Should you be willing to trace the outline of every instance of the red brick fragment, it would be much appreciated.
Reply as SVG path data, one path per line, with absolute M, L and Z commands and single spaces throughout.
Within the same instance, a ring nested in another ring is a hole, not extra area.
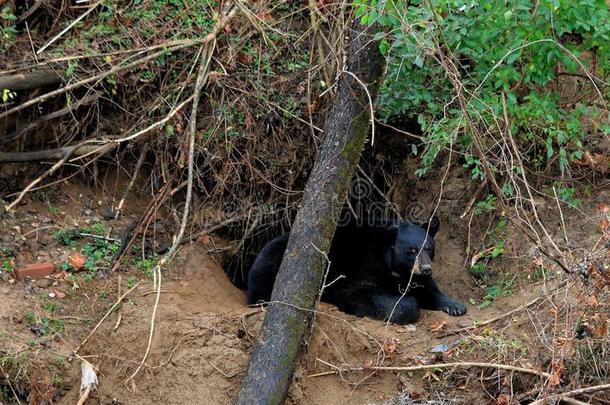
M 32 279 L 38 279 L 43 278 L 49 276 L 54 273 L 55 267 L 53 263 L 47 262 L 37 263 L 29 264 L 21 268 L 15 269 L 14 273 L 17 280 L 22 281 L 28 276 Z
M 86 260 L 85 256 L 80 253 L 77 253 L 79 252 L 71 254 L 68 258 L 68 263 L 73 267 L 75 271 L 79 271 L 83 270 L 86 262 Z

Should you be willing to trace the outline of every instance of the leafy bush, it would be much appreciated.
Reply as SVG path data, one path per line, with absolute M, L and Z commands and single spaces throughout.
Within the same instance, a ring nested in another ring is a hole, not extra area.
M 14 39 L 17 32 L 15 27 L 15 23 L 17 19 L 13 12 L 9 6 L 3 6 L 0 10 L 0 50 L 4 50 L 9 48 Z
M 419 174 L 424 174 L 431 166 L 442 149 L 452 144 L 465 154 L 474 178 L 484 178 L 480 157 L 473 148 L 473 129 L 484 135 L 479 139 L 483 154 L 496 157 L 504 146 L 501 136 L 509 128 L 524 156 L 537 169 L 544 168 L 551 162 L 564 173 L 569 169 L 570 161 L 581 158 L 584 136 L 591 131 L 610 133 L 605 103 L 610 93 L 605 81 L 592 79 L 592 73 L 604 80 L 610 70 L 610 12 L 605 0 L 584 0 L 576 2 L 564 0 L 515 0 L 508 2 L 497 0 L 417 0 L 409 1 L 358 0 L 358 14 L 364 23 L 378 22 L 389 33 L 379 33 L 382 51 L 388 58 L 387 75 L 376 108 L 383 120 L 401 116 L 417 120 L 423 131 L 426 145 Z M 562 99 L 561 86 L 567 80 L 577 81 L 579 95 L 571 99 Z M 491 160 L 489 173 L 497 173 L 500 162 Z M 503 96 L 506 102 L 507 127 L 504 117 Z M 584 122 L 597 123 L 590 128 Z

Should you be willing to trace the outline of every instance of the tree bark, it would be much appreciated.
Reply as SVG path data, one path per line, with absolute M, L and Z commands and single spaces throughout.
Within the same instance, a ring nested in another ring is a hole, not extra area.
M 365 143 L 371 119 L 369 97 L 362 85 L 350 74 L 343 72 L 340 77 L 335 105 L 327 117 L 325 128 L 325 136 L 316 162 L 309 177 L 301 207 L 297 215 L 276 281 L 269 307 L 236 403 L 240 405 L 263 404 L 281 404 L 285 400 L 311 316 L 322 282 L 326 259 L 323 253 L 328 251 L 349 185 Z M 378 91 L 384 68 L 384 59 L 379 52 L 378 42 L 374 40 L 374 29 L 354 22 L 350 35 L 346 70 L 352 73 L 366 85 L 373 101 Z
M 58 84 L 62 82 L 62 77 L 57 73 L 51 70 L 44 70 L 46 71 L 41 71 L 24 74 L 17 74 L 4 76 L 0 76 L 0 91 L 7 89 L 14 91 L 21 91 L 34 89 Z

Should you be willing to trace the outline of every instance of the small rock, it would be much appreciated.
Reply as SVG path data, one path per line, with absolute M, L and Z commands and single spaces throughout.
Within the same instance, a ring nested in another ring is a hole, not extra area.
M 36 288 L 37 287 L 42 288 L 46 288 L 50 287 L 53 283 L 53 280 L 45 278 L 43 278 L 41 279 L 35 280 L 34 284 Z
M 414 324 L 408 324 L 404 326 L 406 332 L 415 332 L 417 329 L 416 325 Z
M 113 220 L 116 214 L 116 211 L 109 207 L 106 207 L 100 210 L 100 214 L 103 218 L 107 220 Z

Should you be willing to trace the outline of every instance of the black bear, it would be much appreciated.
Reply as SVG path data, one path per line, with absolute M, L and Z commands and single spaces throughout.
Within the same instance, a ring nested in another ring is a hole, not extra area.
M 451 315 L 463 315 L 467 308 L 458 301 L 447 296 L 440 290 L 431 276 L 435 249 L 434 237 L 440 224 L 435 216 L 427 223 L 421 224 L 404 221 L 391 221 L 385 224 L 346 225 L 337 227 L 328 256 L 331 263 L 326 280 L 327 286 L 323 291 L 322 300 L 333 304 L 344 312 L 360 316 L 368 316 L 401 324 L 414 323 L 419 319 L 419 309 L 442 310 Z M 248 273 L 247 301 L 251 305 L 270 300 L 273 287 L 288 241 L 289 234 L 284 234 L 270 241 L 260 252 Z

